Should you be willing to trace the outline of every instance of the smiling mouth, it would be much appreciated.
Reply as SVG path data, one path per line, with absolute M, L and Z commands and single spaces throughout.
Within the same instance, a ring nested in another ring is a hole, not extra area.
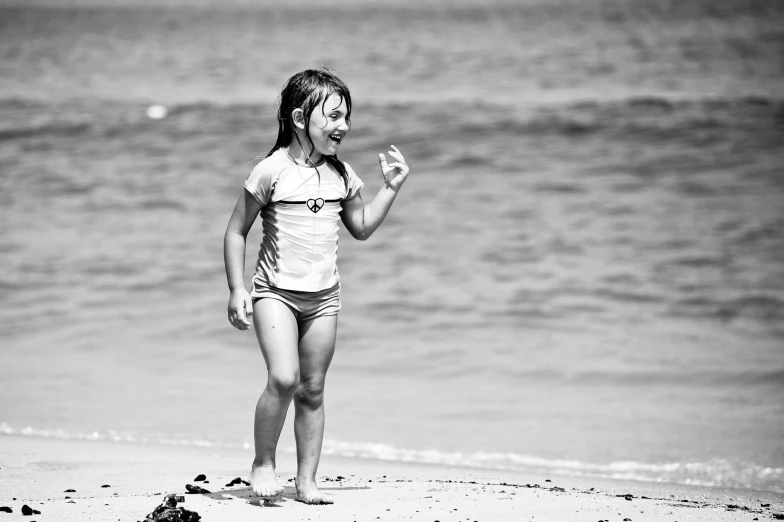
M 343 138 L 343 136 L 338 134 L 333 134 L 329 136 L 330 138 L 331 139 L 337 143 L 340 144 Z

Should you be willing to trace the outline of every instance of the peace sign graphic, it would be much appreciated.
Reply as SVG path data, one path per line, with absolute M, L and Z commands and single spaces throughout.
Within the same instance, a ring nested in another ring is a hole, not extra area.
M 325 202 L 322 198 L 318 198 L 316 199 L 309 199 L 306 203 L 308 207 L 313 213 L 317 213 L 323 207 Z

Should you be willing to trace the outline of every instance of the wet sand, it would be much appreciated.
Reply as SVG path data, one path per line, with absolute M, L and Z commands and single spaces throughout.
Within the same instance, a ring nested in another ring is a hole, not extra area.
M 748 490 L 728 490 L 687 486 L 534 475 L 356 459 L 323 457 L 319 471 L 320 486 L 334 498 L 335 505 L 310 506 L 294 501 L 294 454 L 282 453 L 279 457 L 279 475 L 287 490 L 276 501 L 264 501 L 252 496 L 247 485 L 226 485 L 238 477 L 246 480 L 251 452 L 209 449 L 0 435 L 0 506 L 11 508 L 12 514 L 0 512 L 0 517 L 19 517 L 25 504 L 41 513 L 25 518 L 29 520 L 86 521 L 143 520 L 170 492 L 185 495 L 182 507 L 198 513 L 203 521 L 223 520 L 242 521 L 362 521 L 366 520 L 479 521 L 525 520 L 546 521 L 580 520 L 591 521 L 734 521 L 771 520 L 784 511 L 784 495 Z M 209 494 L 186 494 L 186 483 L 210 490 Z M 207 481 L 193 481 L 202 474 Z

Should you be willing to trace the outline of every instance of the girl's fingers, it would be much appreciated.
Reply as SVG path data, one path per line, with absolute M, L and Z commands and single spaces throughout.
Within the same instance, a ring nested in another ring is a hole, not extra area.
M 396 146 L 392 145 L 391 144 L 391 149 L 392 147 L 393 151 L 389 151 L 389 154 L 399 160 L 405 162 L 404 156 L 402 154 Z
M 403 156 L 398 152 L 393 151 L 389 151 L 388 154 L 395 159 L 402 162 L 405 162 L 405 160 Z
M 407 165 L 405 163 L 396 162 L 389 164 L 389 168 L 390 167 L 396 168 L 401 171 L 405 171 L 407 169 Z

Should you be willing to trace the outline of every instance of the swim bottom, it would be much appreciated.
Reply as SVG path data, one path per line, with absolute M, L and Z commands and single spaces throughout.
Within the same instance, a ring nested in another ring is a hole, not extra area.
M 256 301 L 263 298 L 269 298 L 281 301 L 291 309 L 298 323 L 306 322 L 317 317 L 337 314 L 341 307 L 340 296 L 340 282 L 327 289 L 315 292 L 299 291 L 292 291 L 266 285 L 265 283 L 254 279 L 253 288 L 250 294 L 255 305 Z

